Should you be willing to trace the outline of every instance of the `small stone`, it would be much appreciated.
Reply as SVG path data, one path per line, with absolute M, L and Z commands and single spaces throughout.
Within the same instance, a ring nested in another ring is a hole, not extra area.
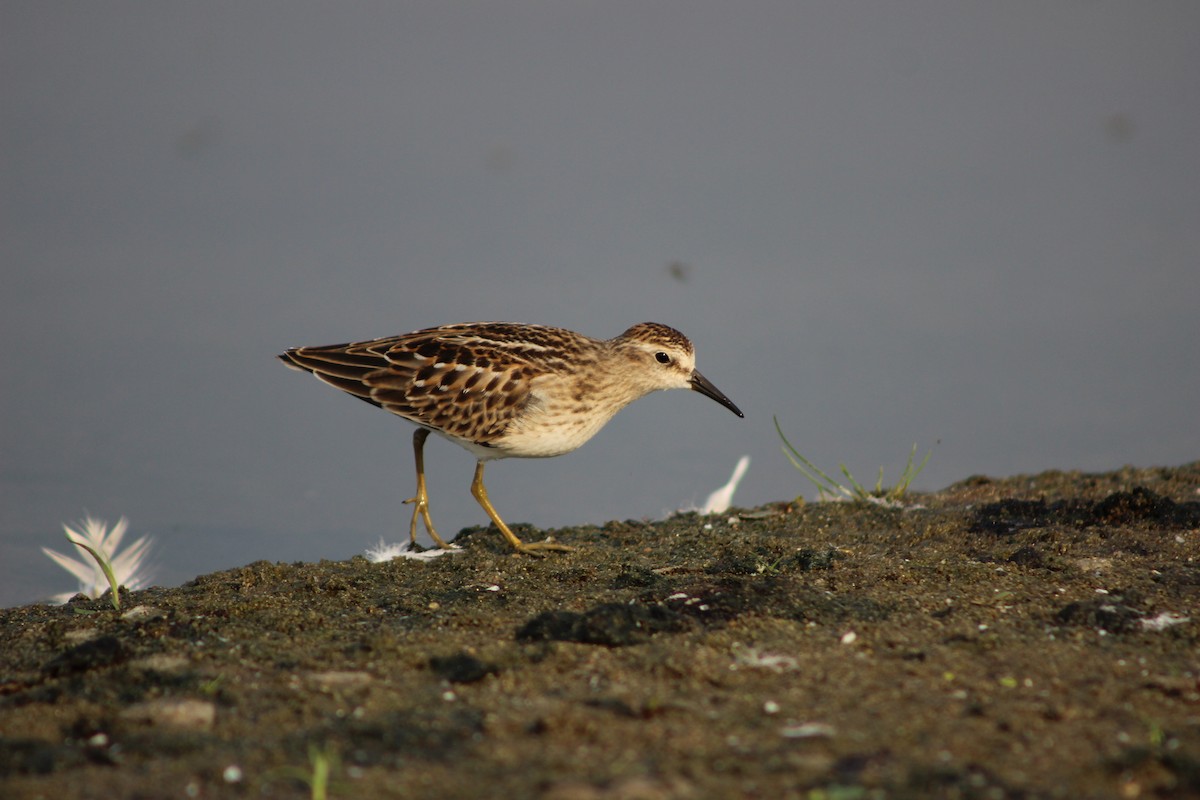
M 119 713 L 120 718 L 128 722 L 190 730 L 209 730 L 215 722 L 215 705 L 211 702 L 186 698 L 163 698 L 135 704 Z

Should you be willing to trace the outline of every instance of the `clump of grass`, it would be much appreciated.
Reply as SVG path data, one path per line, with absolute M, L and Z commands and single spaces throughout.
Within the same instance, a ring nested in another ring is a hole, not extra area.
M 43 546 L 43 552 L 79 580 L 79 591 L 92 597 L 100 597 L 106 589 L 110 590 L 114 609 L 120 610 L 119 590 L 122 585 L 131 590 L 142 588 L 147 582 L 147 576 L 142 570 L 151 545 L 150 537 L 142 536 L 122 552 L 117 552 L 128 527 L 128 521 L 123 517 L 109 530 L 107 523 L 87 516 L 77 529 L 64 523 L 63 527 L 68 541 L 89 556 L 93 560 L 77 559 Z M 55 601 L 66 602 L 74 594 L 69 592 L 55 596 Z
M 915 463 L 918 446 L 914 443 L 899 479 L 892 487 L 885 488 L 883 480 L 884 470 L 881 466 L 873 489 L 868 489 L 855 479 L 845 464 L 839 464 L 839 469 L 850 485 L 845 485 L 832 478 L 800 453 L 786 438 L 777 420 L 773 417 L 776 430 L 783 443 L 782 450 L 794 467 L 798 470 L 816 487 L 820 500 L 837 499 L 864 502 L 899 503 L 907 492 L 911 483 L 922 472 L 932 453 L 931 449 L 919 463 Z

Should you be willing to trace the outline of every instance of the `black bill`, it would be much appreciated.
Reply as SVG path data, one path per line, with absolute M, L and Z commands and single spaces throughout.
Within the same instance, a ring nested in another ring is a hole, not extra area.
M 712 399 L 729 409 L 739 417 L 744 419 L 744 415 L 736 405 L 731 401 L 707 379 L 698 371 L 694 370 L 690 380 L 691 388 Z

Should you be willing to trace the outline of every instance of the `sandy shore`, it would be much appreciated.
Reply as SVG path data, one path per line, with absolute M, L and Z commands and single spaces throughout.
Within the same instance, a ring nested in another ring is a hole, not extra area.
M 132 592 L 118 614 L 106 600 L 0 609 L 0 798 L 309 797 L 313 782 L 344 798 L 852 798 L 1200 797 L 1200 466 L 1199 462 L 1178 468 L 1128 469 L 1100 475 L 1058 472 L 1004 479 L 971 478 L 898 509 L 846 504 L 780 504 L 711 517 L 683 516 L 662 522 L 621 522 L 548 532 L 577 551 L 539 559 L 510 555 L 494 530 L 470 529 L 460 539 L 465 551 L 431 561 L 259 563 L 198 578 L 182 587 Z M 549 533 L 522 528 L 526 540 Z

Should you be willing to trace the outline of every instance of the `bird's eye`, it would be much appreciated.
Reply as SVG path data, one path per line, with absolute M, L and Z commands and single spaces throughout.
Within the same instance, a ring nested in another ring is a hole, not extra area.
M 667 353 L 663 352 L 658 352 L 654 355 L 657 361 L 662 364 L 669 364 L 671 361 L 671 357 Z

